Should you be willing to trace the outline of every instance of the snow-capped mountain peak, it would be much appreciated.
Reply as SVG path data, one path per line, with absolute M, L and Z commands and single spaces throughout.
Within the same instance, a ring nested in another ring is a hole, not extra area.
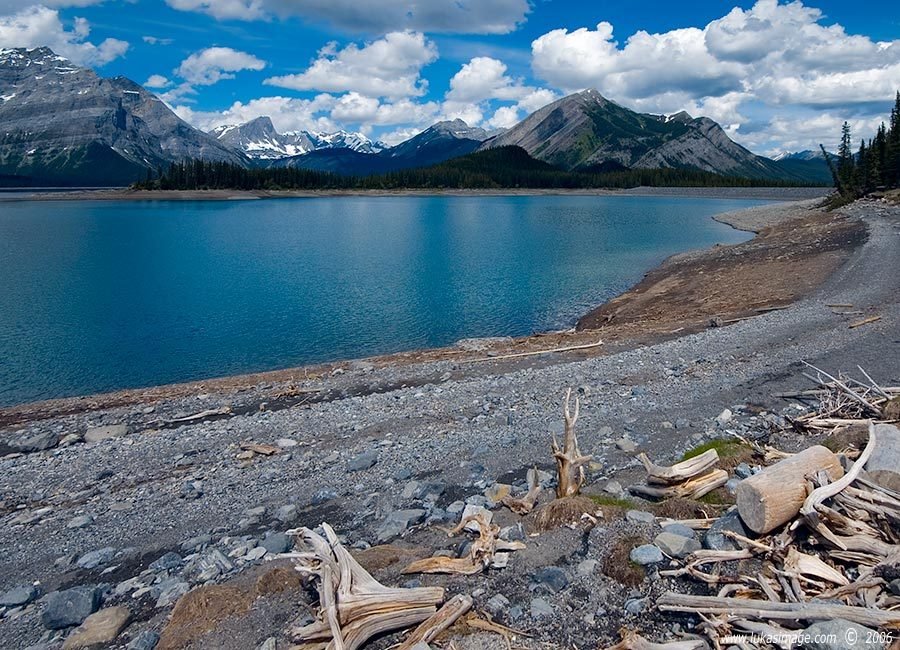
M 388 147 L 382 143 L 374 142 L 362 134 L 344 131 L 311 133 L 303 130 L 278 133 L 269 117 L 263 116 L 239 125 L 226 125 L 218 127 L 209 133 L 222 143 L 242 151 L 251 158 L 259 160 L 276 160 L 301 155 L 315 150 L 326 149 L 348 148 L 361 153 L 377 153 Z

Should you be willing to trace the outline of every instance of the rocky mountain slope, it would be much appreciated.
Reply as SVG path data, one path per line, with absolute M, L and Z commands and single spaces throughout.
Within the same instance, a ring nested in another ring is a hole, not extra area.
M 387 148 L 382 142 L 374 142 L 362 134 L 349 132 L 343 130 L 332 133 L 314 133 L 302 130 L 282 133 L 277 132 L 270 118 L 263 116 L 242 124 L 222 126 L 215 129 L 209 133 L 223 144 L 231 148 L 241 151 L 253 160 L 266 161 L 296 156 L 323 149 L 337 149 L 342 148 L 366 154 L 375 154 Z
M 123 185 L 143 177 L 149 169 L 188 157 L 244 164 L 244 156 L 189 125 L 174 114 L 162 101 L 139 85 L 124 77 L 104 79 L 88 69 L 79 67 L 47 48 L 0 50 L 0 183 L 11 184 Z
M 273 165 L 329 171 L 349 175 L 366 175 L 432 165 L 475 151 L 488 136 L 486 130 L 471 127 L 460 119 L 439 122 L 417 135 L 397 145 L 374 154 L 368 154 L 357 149 L 351 152 L 346 149 L 318 150 L 308 154 L 278 161 Z
M 721 174 L 761 178 L 788 178 L 792 176 L 769 159 L 758 156 L 731 140 L 720 126 L 708 117 L 694 118 L 684 112 L 669 116 L 641 114 L 619 105 L 594 90 L 586 90 L 561 99 L 540 109 L 509 130 L 485 142 L 481 148 L 515 145 L 523 148 L 536 158 L 567 169 L 608 169 L 612 164 L 631 168 L 688 167 Z

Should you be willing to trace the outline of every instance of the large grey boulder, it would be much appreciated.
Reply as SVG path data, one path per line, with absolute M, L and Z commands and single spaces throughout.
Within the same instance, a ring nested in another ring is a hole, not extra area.
M 57 446 L 59 442 L 59 436 L 51 432 L 34 433 L 26 434 L 16 439 L 10 440 L 10 446 L 15 449 L 23 453 L 32 453 L 51 449 Z
M 90 443 L 94 443 L 114 438 L 127 436 L 128 430 L 127 426 L 122 424 L 116 424 L 89 428 L 84 435 L 85 442 Z
M 808 650 L 882 650 L 886 644 L 878 642 L 876 631 L 843 619 L 817 622 L 802 631 L 800 639 L 800 646 Z
M 66 590 L 51 593 L 48 597 L 41 617 L 43 625 L 48 629 L 55 630 L 80 625 L 86 618 L 99 609 L 101 598 L 100 590 L 95 586 L 78 586 Z
M 422 509 L 406 509 L 392 512 L 386 517 L 376 533 L 377 540 L 382 543 L 400 535 L 407 530 L 410 526 L 423 521 L 426 515 L 426 511 Z

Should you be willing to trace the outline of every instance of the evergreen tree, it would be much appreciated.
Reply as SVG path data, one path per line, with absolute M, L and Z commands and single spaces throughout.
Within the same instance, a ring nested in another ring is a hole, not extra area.
M 839 185 L 838 189 L 842 195 L 852 195 L 854 186 L 854 163 L 852 151 L 851 130 L 849 123 L 845 121 L 842 126 L 842 132 L 841 141 L 838 152 L 838 164 L 837 169 Z

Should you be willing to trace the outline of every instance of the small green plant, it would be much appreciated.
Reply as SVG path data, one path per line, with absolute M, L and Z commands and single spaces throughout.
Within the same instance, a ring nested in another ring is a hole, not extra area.
M 685 452 L 681 460 L 684 461 L 698 456 L 712 449 L 715 449 L 721 459 L 731 458 L 737 456 L 745 454 L 751 451 L 750 447 L 744 443 L 740 441 L 732 439 L 721 438 L 709 441 Z

